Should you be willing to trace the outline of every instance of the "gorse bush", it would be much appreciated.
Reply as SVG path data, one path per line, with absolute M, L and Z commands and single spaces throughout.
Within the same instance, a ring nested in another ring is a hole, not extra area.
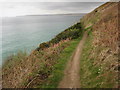
M 78 23 L 77 23 L 65 30 L 66 32 L 66 30 L 75 29 L 82 29 L 81 24 L 79 21 Z
M 45 48 L 46 48 L 50 46 L 49 43 L 50 42 L 46 42 L 42 43 L 38 46 L 41 47 L 42 49 Z
M 38 51 L 43 49 L 46 48 L 50 47 L 50 46 L 58 43 L 62 40 L 66 40 L 67 38 L 71 39 L 75 39 L 81 36 L 83 31 L 82 30 L 81 23 L 76 23 L 78 24 L 75 24 L 64 31 L 60 33 L 56 36 L 54 37 L 56 38 L 54 38 L 48 42 L 41 43 L 37 49 L 36 50 Z

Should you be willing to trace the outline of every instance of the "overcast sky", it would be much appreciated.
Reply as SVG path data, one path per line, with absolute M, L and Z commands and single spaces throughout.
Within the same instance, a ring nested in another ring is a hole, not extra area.
M 38 0 L 36 0 L 37 1 L 36 3 L 35 1 L 35 0 L 28 0 L 24 0 L 24 3 L 23 0 L 12 0 L 10 1 L 12 2 L 7 2 L 11 0 L 1 0 L 0 0 L 1 1 L 0 5 L 2 6 L 1 10 L 2 9 L 0 13 L 0 18 L 1 16 L 6 17 L 6 16 L 9 17 L 14 16 L 29 15 L 34 15 L 49 14 L 59 14 L 74 13 L 87 13 L 93 10 L 94 9 L 107 1 L 109 0 L 100 0 L 101 1 L 105 1 L 103 2 L 86 2 L 89 0 L 84 0 L 84 3 L 83 1 L 82 3 L 83 0 L 74 0 L 74 3 L 73 0 L 69 0 L 69 3 L 68 0 L 57 0 L 55 1 L 57 2 L 53 2 L 56 0 L 52 0 L 50 1 L 52 2 L 48 2 L 51 0 L 45 0 L 43 1 L 45 2 L 41 2 L 44 0 L 40 0 L 39 1 L 39 3 Z M 90 0 L 93 1 L 97 1 L 95 0 Z M 75 1 L 79 1 L 80 2 L 75 2 Z M 96 0 L 98 1 L 100 1 L 98 0 Z
M 111 0 L 0 0 L 0 2 L 106 2 Z

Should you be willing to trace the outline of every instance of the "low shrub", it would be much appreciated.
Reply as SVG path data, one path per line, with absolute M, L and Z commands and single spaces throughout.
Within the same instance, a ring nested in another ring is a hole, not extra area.
M 83 31 L 82 30 L 81 23 L 79 22 L 75 24 L 64 31 L 60 33 L 56 36 L 54 37 L 56 38 L 54 38 L 48 42 L 41 43 L 37 49 L 36 48 L 37 51 L 42 50 L 46 48 L 49 48 L 51 44 L 52 45 L 59 43 L 61 40 L 66 40 L 67 38 L 72 39 L 76 39 L 81 36 Z

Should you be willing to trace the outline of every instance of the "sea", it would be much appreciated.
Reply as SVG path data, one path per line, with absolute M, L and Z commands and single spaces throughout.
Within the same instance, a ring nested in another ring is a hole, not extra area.
M 83 17 L 84 14 L 72 14 L 68 15 L 30 15 L 26 16 L 8 17 L 4 17 L 1 19 L 2 23 L 0 25 L 1 32 L 0 33 L 0 65 L 2 65 L 2 64 L 7 58 L 8 57 L 14 54 L 15 54 L 20 51 L 24 51 L 28 53 L 29 54 L 30 52 L 38 47 L 40 43 L 48 41 L 55 37 L 55 36 L 69 27 L 80 21 L 80 18 Z

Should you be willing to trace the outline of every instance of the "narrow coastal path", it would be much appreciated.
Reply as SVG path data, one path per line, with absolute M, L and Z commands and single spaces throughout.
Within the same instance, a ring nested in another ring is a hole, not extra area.
M 58 88 L 80 88 L 80 77 L 79 73 L 80 69 L 80 59 L 82 51 L 85 41 L 87 37 L 87 32 L 85 32 L 82 39 L 76 49 L 76 50 L 73 55 L 71 59 L 68 63 L 66 67 L 64 72 L 64 76 L 62 80 L 63 81 L 60 81 Z

